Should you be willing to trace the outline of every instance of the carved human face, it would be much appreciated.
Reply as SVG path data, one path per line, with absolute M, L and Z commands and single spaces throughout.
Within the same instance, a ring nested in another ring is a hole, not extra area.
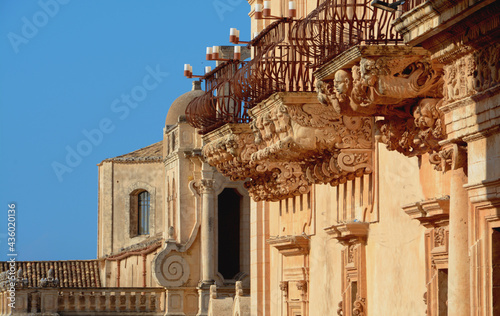
M 432 111 L 431 106 L 431 105 L 423 100 L 420 105 L 419 105 L 415 111 L 414 115 L 415 119 L 415 123 L 418 127 L 422 128 L 427 127 L 433 127 L 436 119 L 435 118 Z
M 342 70 L 340 70 L 336 72 L 334 80 L 334 86 L 337 93 L 342 94 L 348 94 L 350 87 L 351 78 L 350 74 L 346 71 Z

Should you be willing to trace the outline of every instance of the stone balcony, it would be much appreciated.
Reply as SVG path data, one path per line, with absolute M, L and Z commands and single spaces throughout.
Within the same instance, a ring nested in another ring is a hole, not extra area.
M 202 151 L 208 163 L 233 180 L 250 179 L 245 183 L 254 200 L 275 201 L 307 193 L 311 184 L 326 184 L 337 185 L 373 171 L 373 119 L 365 117 L 352 117 L 342 116 L 330 106 L 322 104 L 318 101 L 316 93 L 300 92 L 282 92 L 274 94 L 250 110 L 251 124 L 228 124 L 205 135 L 204 140 L 207 144 Z
M 440 151 L 439 142 L 446 138 L 442 109 L 444 80 L 442 66 L 431 61 L 429 52 L 419 47 L 396 46 L 358 45 L 347 50 L 326 63 L 314 73 L 317 78 L 318 98 L 322 103 L 331 107 L 338 113 L 350 116 L 361 116 L 384 117 L 376 123 L 380 134 L 380 140 L 387 145 L 389 150 L 395 150 L 407 156 L 413 156 Z

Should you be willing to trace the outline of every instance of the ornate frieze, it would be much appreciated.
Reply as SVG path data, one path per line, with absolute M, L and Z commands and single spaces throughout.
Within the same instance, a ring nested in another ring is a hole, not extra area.
M 490 46 L 486 46 L 480 49 L 455 60 L 444 67 L 444 72 L 445 90 L 444 88 L 445 99 L 447 103 L 454 102 L 481 92 L 500 84 L 500 43 L 495 43 Z
M 205 142 L 203 153 L 208 163 L 216 167 L 218 171 L 234 180 L 249 179 L 245 184 L 254 200 L 275 201 L 309 192 L 311 184 L 318 183 L 336 185 L 372 172 L 373 150 L 373 119 L 364 117 L 342 117 L 330 107 L 317 102 L 316 93 L 277 93 L 251 110 L 252 124 L 228 124 L 204 136 Z

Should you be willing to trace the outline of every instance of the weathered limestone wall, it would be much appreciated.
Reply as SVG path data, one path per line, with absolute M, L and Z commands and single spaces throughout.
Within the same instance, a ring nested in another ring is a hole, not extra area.
M 113 222 L 115 227 L 113 237 L 114 241 L 112 251 L 117 252 L 122 248 L 130 246 L 154 236 L 158 233 L 162 237 L 163 217 L 162 213 L 164 197 L 163 174 L 163 167 L 161 163 L 152 163 L 150 164 L 115 164 L 114 169 L 113 201 L 114 209 Z M 151 199 L 151 211 L 154 207 L 154 222 L 150 222 L 150 235 L 137 236 L 130 239 L 129 228 L 126 224 L 129 213 L 128 205 L 130 205 L 129 198 L 132 188 L 136 188 L 143 187 L 145 184 L 154 189 L 154 193 L 150 191 Z M 153 203 L 153 194 L 155 195 Z
M 423 300 L 423 295 L 426 291 L 425 282 L 425 265 L 424 235 L 425 229 L 418 221 L 413 220 L 404 212 L 400 206 L 425 199 L 419 181 L 417 158 L 408 158 L 398 153 L 387 151 L 383 145 L 379 145 L 379 222 L 371 224 L 368 239 L 366 259 L 367 271 L 368 315 L 424 315 L 426 307 Z
M 138 164 L 103 162 L 99 172 L 99 243 L 98 256 L 100 257 L 118 252 L 122 249 L 146 240 L 156 234 L 162 234 L 164 221 L 163 214 L 164 189 L 163 180 L 163 168 L 162 163 L 138 163 Z M 150 221 L 150 234 L 141 236 L 130 237 L 130 216 L 129 212 L 130 208 L 130 195 L 134 190 L 141 188 L 150 191 L 151 197 L 151 210 L 155 212 L 150 214 L 150 218 L 154 217 L 154 221 Z
M 310 263 L 310 288 L 309 297 L 311 309 L 310 310 L 310 315 L 314 315 L 317 310 L 317 315 L 336 315 L 338 307 L 338 303 L 342 300 L 342 292 L 341 288 L 342 280 L 342 276 L 341 271 L 342 267 L 340 254 L 343 247 L 340 243 L 325 232 L 323 228 L 328 227 L 335 223 L 336 215 L 333 211 L 334 207 L 337 203 L 335 189 L 328 185 L 316 185 L 314 190 L 315 194 L 313 201 L 316 214 L 315 224 L 317 227 L 315 236 L 311 236 Z

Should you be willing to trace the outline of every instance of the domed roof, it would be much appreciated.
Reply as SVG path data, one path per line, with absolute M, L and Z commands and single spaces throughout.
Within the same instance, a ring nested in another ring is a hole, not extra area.
M 193 81 L 193 86 L 192 90 L 183 94 L 176 99 L 171 105 L 167 114 L 165 125 L 173 125 L 177 124 L 179 115 L 185 115 L 185 112 L 188 105 L 194 98 L 201 96 L 205 93 L 201 88 L 201 81 Z

